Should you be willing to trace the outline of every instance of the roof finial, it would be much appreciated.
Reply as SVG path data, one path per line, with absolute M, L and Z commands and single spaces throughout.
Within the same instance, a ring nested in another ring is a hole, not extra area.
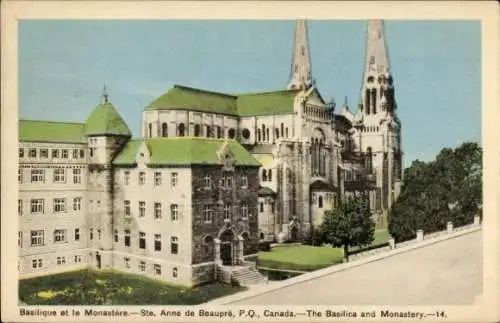
M 348 107 L 348 96 L 346 95 L 344 99 L 344 107 Z
M 102 104 L 107 104 L 108 102 L 108 95 L 106 85 L 103 86 L 102 100 Z

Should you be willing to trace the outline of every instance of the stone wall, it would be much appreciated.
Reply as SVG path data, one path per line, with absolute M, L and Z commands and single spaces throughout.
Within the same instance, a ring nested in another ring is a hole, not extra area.
M 211 262 L 213 263 L 202 264 L 204 265 L 194 266 L 192 269 L 192 284 L 195 285 L 201 284 L 201 283 L 213 281 L 216 278 L 215 273 L 216 275 L 216 267 L 215 263 Z

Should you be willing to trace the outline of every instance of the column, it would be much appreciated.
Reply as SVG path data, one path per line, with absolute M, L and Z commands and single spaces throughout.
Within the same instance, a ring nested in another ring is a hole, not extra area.
M 221 240 L 219 239 L 214 239 L 215 248 L 214 251 L 215 258 L 214 260 L 217 266 L 218 265 L 222 265 L 222 263 L 220 255 L 220 246 Z

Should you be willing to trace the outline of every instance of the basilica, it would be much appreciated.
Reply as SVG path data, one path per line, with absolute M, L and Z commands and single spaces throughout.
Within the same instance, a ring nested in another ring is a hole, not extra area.
M 384 218 L 399 194 L 402 177 L 401 124 L 398 118 L 394 87 L 386 44 L 383 20 L 368 21 L 365 65 L 358 105 L 354 108 L 325 101 L 315 84 L 306 21 L 300 19 L 296 23 L 289 80 L 279 90 L 256 93 L 231 94 L 177 85 L 150 103 L 142 112 L 140 137 L 135 138 L 104 90 L 100 101 L 83 123 L 19 120 L 19 230 L 18 234 L 19 256 L 18 266 L 21 278 L 87 267 L 112 269 L 139 274 L 189 286 L 216 279 L 228 280 L 232 274 L 230 267 L 247 268 L 242 275 L 248 280 L 260 278 L 255 269 L 259 241 L 281 242 L 300 241 L 310 235 L 313 229 L 321 224 L 324 212 L 336 208 L 345 197 L 361 192 L 368 193 L 374 219 Z

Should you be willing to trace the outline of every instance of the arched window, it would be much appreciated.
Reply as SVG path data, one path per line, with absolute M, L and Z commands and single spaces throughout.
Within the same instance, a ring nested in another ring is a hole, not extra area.
M 281 123 L 281 137 L 284 137 L 284 123 Z
M 260 202 L 260 213 L 263 213 L 264 211 L 264 203 L 262 202 Z
M 216 126 L 216 132 L 217 138 L 221 138 L 222 137 L 221 128 L 220 126 Z
M 265 141 L 266 139 L 266 132 L 265 125 L 262 125 L 262 141 Z
M 366 164 L 366 171 L 370 174 L 372 173 L 373 163 L 372 147 L 368 147 L 367 149 Z
M 211 127 L 207 125 L 206 128 L 206 137 L 212 137 L 212 131 Z
M 264 240 L 265 236 L 263 232 L 260 232 L 259 236 L 260 238 L 260 240 Z
M 261 131 L 259 128 L 257 131 L 257 141 L 259 141 L 260 143 L 261 139 Z
M 228 136 L 230 139 L 234 139 L 235 137 L 235 130 L 236 129 L 232 128 L 231 129 L 230 128 L 228 132 Z
M 262 181 L 265 182 L 267 181 L 267 174 L 266 169 L 262 169 Z
M 213 251 L 214 243 L 214 238 L 209 235 L 205 237 L 203 242 L 204 244 L 205 253 L 209 255 L 211 255 Z
M 367 89 L 365 91 L 365 98 L 366 114 L 369 115 L 370 113 L 371 108 L 370 103 L 371 103 L 370 96 L 370 91 L 371 90 Z
M 272 171 L 270 168 L 268 171 L 268 181 L 272 181 Z
M 148 125 L 148 137 L 151 138 L 152 136 L 152 125 L 150 122 Z
M 162 136 L 164 137 L 168 137 L 168 127 L 167 123 L 162 123 Z
M 199 124 L 196 124 L 194 128 L 194 135 L 195 137 L 199 137 L 201 133 L 201 128 Z
M 285 137 L 288 138 L 289 136 L 288 131 L 288 127 L 286 127 L 285 131 L 286 129 Z
M 372 97 L 371 96 L 372 102 L 372 108 L 373 114 L 376 114 L 377 112 L 376 107 L 377 99 L 376 90 L 374 87 L 371 91 Z
M 178 136 L 182 137 L 185 136 L 185 127 L 184 123 L 180 123 L 178 126 Z
M 322 195 L 319 195 L 318 200 L 318 208 L 323 208 L 323 199 Z
M 278 139 L 279 139 L 279 130 L 277 127 L 275 130 L 275 138 Z
M 266 130 L 266 135 L 268 142 L 270 139 L 270 132 L 268 127 Z

